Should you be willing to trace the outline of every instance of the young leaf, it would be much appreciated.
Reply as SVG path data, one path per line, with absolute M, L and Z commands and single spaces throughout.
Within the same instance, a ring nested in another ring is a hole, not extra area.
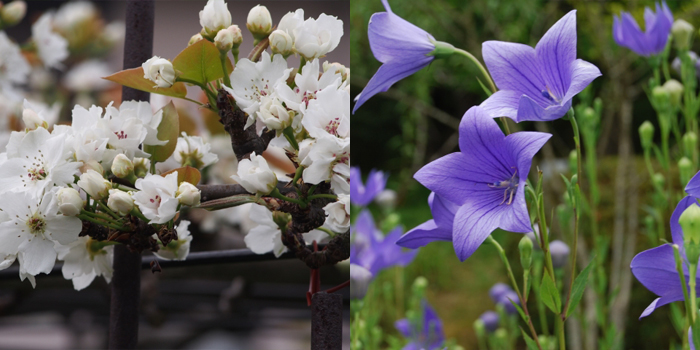
M 551 309 L 554 313 L 559 314 L 561 311 L 561 301 L 558 289 L 556 287 L 550 275 L 548 274 L 544 274 L 540 288 L 540 297 L 545 305 Z
M 571 293 L 571 298 L 569 306 L 566 315 L 567 319 L 573 311 L 581 300 L 583 294 L 587 283 L 589 273 L 591 269 L 595 264 L 595 256 L 592 256 L 589 263 L 579 274 L 574 281 Z
M 539 350 L 539 348 L 536 343 L 522 328 L 523 327 L 519 327 L 522 335 L 525 340 L 526 343 L 529 350 Z
M 229 74 L 233 71 L 233 66 L 228 58 L 226 58 L 227 73 L 223 71 L 219 51 L 213 43 L 207 40 L 201 40 L 196 43 L 189 46 L 178 54 L 172 62 L 175 70 L 180 74 L 177 78 L 185 79 L 197 82 L 203 85 L 209 82 L 222 78 L 225 74 Z
M 511 303 L 517 310 L 523 320 L 523 321 L 528 322 L 528 318 L 521 307 L 513 300 L 512 300 L 508 299 Z
M 185 166 L 180 168 L 174 169 L 164 173 L 160 175 L 165 176 L 171 173 L 176 172 L 178 173 L 178 185 L 183 182 L 188 182 L 192 184 L 192 185 L 196 185 L 200 182 L 201 178 L 201 174 L 198 169 L 189 166 Z
M 179 132 L 179 119 L 177 111 L 172 101 L 162 108 L 163 112 L 163 117 L 158 129 L 157 138 L 162 141 L 169 141 L 165 145 L 159 146 L 144 145 L 144 151 L 151 154 L 151 162 L 163 162 L 168 159 L 175 149 Z
M 142 67 L 124 70 L 103 78 L 122 85 L 142 91 L 179 98 L 184 98 L 187 93 L 187 89 L 183 83 L 175 83 L 171 88 L 166 88 L 154 87 L 156 82 L 144 78 L 144 72 Z

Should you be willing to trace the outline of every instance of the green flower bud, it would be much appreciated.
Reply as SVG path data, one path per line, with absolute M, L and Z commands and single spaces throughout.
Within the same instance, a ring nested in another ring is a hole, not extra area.
M 570 153 L 568 158 L 569 162 L 569 167 L 572 174 L 576 174 L 577 172 L 578 163 L 577 154 L 576 150 L 572 150 Z
M 686 157 L 682 157 L 678 162 L 679 172 L 681 184 L 687 184 L 692 177 L 695 173 L 694 166 L 691 160 Z
M 670 92 L 662 86 L 657 86 L 652 89 L 652 101 L 654 106 L 659 110 L 668 110 L 670 106 Z
M 456 51 L 455 47 L 451 44 L 444 42 L 436 41 L 431 42 L 435 45 L 435 49 L 426 55 L 431 56 L 435 56 L 435 58 L 446 58 L 452 55 Z
M 682 19 L 678 19 L 673 23 L 671 31 L 673 36 L 673 43 L 677 49 L 683 51 L 688 50 L 691 46 L 694 32 L 694 28 L 691 24 L 686 21 Z
M 483 321 L 481 319 L 477 319 L 474 323 L 473 326 L 478 339 L 483 339 L 485 336 L 485 325 Z
M 590 107 L 586 107 L 581 115 L 581 119 L 580 119 L 582 124 L 594 126 L 598 124 L 598 115 L 594 109 Z
M 676 80 L 672 79 L 667 81 L 666 81 L 662 87 L 669 93 L 670 102 L 673 107 L 679 108 L 681 104 L 682 97 L 684 92 L 684 88 L 682 84 Z
M 700 253 L 700 208 L 697 204 L 693 204 L 682 213 L 678 221 L 683 231 L 684 243 L 688 260 L 691 264 L 697 264 Z
M 524 270 L 529 270 L 531 266 L 532 262 L 532 258 L 533 244 L 532 240 L 527 236 L 524 236 L 520 241 L 518 246 L 520 253 L 520 258 L 521 264 Z
M 693 153 L 697 150 L 697 136 L 694 132 L 690 131 L 683 136 L 682 141 L 685 149 L 685 153 L 687 157 L 692 157 Z
M 10 3 L 3 6 L 0 11 L 0 18 L 3 26 L 8 27 L 13 26 L 17 24 L 25 17 L 27 5 L 24 1 L 14 1 Z
M 653 125 L 650 121 L 646 121 L 641 124 L 638 130 L 642 146 L 645 150 L 649 150 L 653 144 L 653 140 L 655 129 Z
M 652 183 L 653 183 L 655 187 L 662 188 L 665 186 L 665 178 L 663 174 L 659 173 L 655 173 L 652 177 Z
M 504 347 L 495 347 L 498 348 L 507 348 L 508 340 L 508 334 L 506 330 L 502 328 L 498 328 L 494 333 L 495 342 L 496 341 L 498 345 L 499 344 L 503 346 Z
M 427 288 L 428 282 L 426 278 L 422 276 L 418 276 L 414 281 L 413 286 L 412 285 L 414 297 L 421 298 L 425 295 L 425 291 Z

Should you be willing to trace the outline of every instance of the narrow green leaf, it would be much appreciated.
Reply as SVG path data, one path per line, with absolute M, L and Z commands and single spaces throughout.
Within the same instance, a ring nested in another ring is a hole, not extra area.
M 201 40 L 196 43 L 187 47 L 176 56 L 172 63 L 175 70 L 181 75 L 177 77 L 197 82 L 203 85 L 207 83 L 218 79 L 223 78 L 224 74 L 229 74 L 233 70 L 233 66 L 230 60 L 226 59 L 227 72 L 223 72 L 219 51 L 213 43 L 207 40 Z
M 561 310 L 561 300 L 558 289 L 556 287 L 550 275 L 549 274 L 545 274 L 542 279 L 542 282 L 540 288 L 540 297 L 545 305 L 552 310 L 555 314 L 560 314 Z
M 509 299 L 509 300 L 513 306 L 515 306 L 522 319 L 527 323 L 528 322 L 528 318 L 526 314 L 524 312 L 520 305 L 519 305 L 514 301 Z
M 144 145 L 144 151 L 151 154 L 151 162 L 163 162 L 168 159 L 175 149 L 179 132 L 179 117 L 176 109 L 172 101 L 162 108 L 163 112 L 163 118 L 158 128 L 158 132 L 157 136 L 160 141 L 169 141 L 165 145 L 159 146 Z
M 171 88 L 164 88 L 156 87 L 154 82 L 145 78 L 144 77 L 144 72 L 141 66 L 137 68 L 123 70 L 102 79 L 104 79 L 138 90 L 168 96 L 180 98 L 184 98 L 187 94 L 186 86 L 182 83 L 175 83 Z
M 525 340 L 527 346 L 529 350 L 539 350 L 539 348 L 536 343 L 522 328 L 523 327 L 519 327 L 522 335 Z
M 566 316 L 568 318 L 575 309 L 581 300 L 583 294 L 588 280 L 588 276 L 591 269 L 595 264 L 595 256 L 592 256 L 589 263 L 579 274 L 574 281 L 573 287 L 572 287 L 570 304 L 569 305 Z

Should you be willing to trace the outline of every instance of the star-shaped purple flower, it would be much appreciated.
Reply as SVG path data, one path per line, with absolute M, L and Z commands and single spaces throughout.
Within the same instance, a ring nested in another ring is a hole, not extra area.
M 407 319 L 402 319 L 395 322 L 396 329 L 407 338 L 410 339 L 410 343 L 405 346 L 402 350 L 419 350 L 423 349 L 428 350 L 439 349 L 444 341 L 444 334 L 442 322 L 435 311 L 425 300 L 422 301 L 423 311 L 423 318 L 420 324 L 416 324 Z
M 649 56 L 661 53 L 665 48 L 674 20 L 673 15 L 664 1 L 662 4 L 656 4 L 656 13 L 646 6 L 644 14 L 646 33 L 642 31 L 633 16 L 627 12 L 622 12 L 620 17 L 614 15 L 613 30 L 613 35 L 614 39 L 618 45 L 629 48 L 636 53 L 643 56 Z
M 452 236 L 454 216 L 459 208 L 459 206 L 432 192 L 429 196 L 428 201 L 433 218 L 407 232 L 395 243 L 403 247 L 414 249 L 424 246 L 433 241 L 438 240 L 452 241 Z
M 353 113 L 371 97 L 380 92 L 386 91 L 395 83 L 402 79 L 415 73 L 432 62 L 435 56 L 429 55 L 435 48 L 434 37 L 422 29 L 399 17 L 392 12 L 387 0 L 381 0 L 387 12 L 374 13 L 370 19 L 368 34 L 371 49 L 375 57 L 383 64 L 378 70 L 363 90 L 356 98 L 356 103 L 353 109 Z
M 600 70 L 593 64 L 576 58 L 577 35 L 576 30 L 576 11 L 572 10 L 551 27 L 534 48 L 524 44 L 495 41 L 485 41 L 482 46 L 482 54 L 487 67 L 495 83 L 499 90 L 480 105 L 493 117 L 507 116 L 517 122 L 526 121 L 550 121 L 564 116 L 571 107 L 571 99 L 584 89 L 596 78 L 601 75 Z
M 372 169 L 369 174 L 366 184 L 363 184 L 361 176 L 361 170 L 357 167 L 352 167 L 350 173 L 350 186 L 351 201 L 354 205 L 365 206 L 372 202 L 377 195 L 385 189 L 387 181 L 387 177 L 383 172 Z
M 496 123 L 481 107 L 476 106 L 469 109 L 462 119 L 459 129 L 459 145 L 461 151 L 446 155 L 420 169 L 414 176 L 419 182 L 436 194 L 435 198 L 441 197 L 454 204 L 457 208 L 452 221 L 451 236 L 457 256 L 463 261 L 469 257 L 496 228 L 523 233 L 531 231 L 530 219 L 525 199 L 524 189 L 533 157 L 551 136 L 551 134 L 535 132 L 521 132 L 505 136 Z M 445 218 L 434 216 L 434 221 L 422 224 L 421 230 L 403 237 L 396 243 L 409 247 L 426 244 L 430 241 L 440 239 L 449 239 L 445 231 L 449 224 L 440 224 Z M 449 219 L 449 209 L 438 211 Z M 433 198 L 433 215 L 436 202 Z
M 389 267 L 397 265 L 402 266 L 408 265 L 417 255 L 418 251 L 410 251 L 404 252 L 402 248 L 396 244 L 397 239 L 403 234 L 403 228 L 399 226 L 392 230 L 385 236 L 376 227 L 372 215 L 368 210 L 364 210 L 359 215 L 355 224 L 351 229 L 352 242 L 351 246 L 350 263 L 365 267 L 374 277 L 380 271 Z
M 634 257 L 631 263 L 632 272 L 639 282 L 652 292 L 659 296 L 645 309 L 640 318 L 648 316 L 657 308 L 672 302 L 684 300 L 684 296 L 676 266 L 673 247 L 669 244 L 664 245 L 641 252 Z M 698 205 L 696 197 L 686 196 L 679 203 L 674 211 L 670 220 L 673 243 L 679 246 L 683 260 L 688 261 L 683 248 L 684 244 L 683 231 L 678 221 L 682 213 L 689 207 L 693 205 Z M 686 264 L 683 265 L 687 284 L 689 278 L 689 273 Z M 695 289 L 700 293 L 700 282 Z M 700 278 L 696 278 L 699 282 Z

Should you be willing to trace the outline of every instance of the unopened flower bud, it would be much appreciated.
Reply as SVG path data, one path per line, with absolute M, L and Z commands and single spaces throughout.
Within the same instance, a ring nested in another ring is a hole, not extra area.
M 682 138 L 683 146 L 684 144 L 685 152 L 686 156 L 691 157 L 696 151 L 697 153 L 697 135 L 693 132 L 692 131 L 688 131 Z
M 357 264 L 351 263 L 350 266 L 350 299 L 362 299 L 366 294 L 370 283 L 373 277 L 372 273 L 365 268 Z
M 498 313 L 489 310 L 480 315 L 479 320 L 481 320 L 482 321 L 485 328 L 488 332 L 494 332 L 499 326 L 499 317 Z
M 14 1 L 10 3 L 3 6 L 0 11 L 0 19 L 3 27 L 8 27 L 13 26 L 17 24 L 25 17 L 27 5 L 24 1 Z
M 80 214 L 81 211 L 84 205 L 83 201 L 78 192 L 78 191 L 72 188 L 62 188 L 57 191 L 56 196 L 59 210 L 63 215 L 68 216 L 74 216 Z
M 650 121 L 644 121 L 638 129 L 641 142 L 643 149 L 648 150 L 650 149 L 653 143 L 653 140 L 655 129 L 653 125 Z
M 340 74 L 343 81 L 344 82 L 347 80 L 350 74 L 350 69 L 345 66 L 341 64 L 336 62 L 330 63 L 327 61 L 323 63 L 323 71 L 325 72 L 329 70 L 336 72 Z
M 159 88 L 169 88 L 175 83 L 176 77 L 172 63 L 168 60 L 157 56 L 154 56 L 142 64 L 142 68 L 144 72 L 144 78 L 152 81 L 157 84 L 153 88 L 161 87 Z
M 652 177 L 652 182 L 656 188 L 663 188 L 665 185 L 665 178 L 663 174 L 659 173 L 655 173 Z
M 84 161 L 82 166 L 79 169 L 81 173 L 85 173 L 89 170 L 93 170 L 101 174 L 104 174 L 104 170 L 100 163 L 95 160 L 90 160 L 86 162 Z
M 256 41 L 262 40 L 270 34 L 272 30 L 272 21 L 270 13 L 266 7 L 261 5 L 257 5 L 251 9 L 248 15 L 246 25 L 248 29 L 253 35 Z
M 135 157 L 133 161 L 134 167 L 134 173 L 137 177 L 142 178 L 146 176 L 149 172 L 151 164 L 150 159 L 146 158 Z
M 670 101 L 671 105 L 677 108 L 680 107 L 681 102 L 684 91 L 684 88 L 682 84 L 676 80 L 672 79 L 664 82 L 663 88 L 669 93 Z
M 520 241 L 518 246 L 520 253 L 520 258 L 521 264 L 524 270 L 530 269 L 532 262 L 533 241 L 527 236 L 524 236 Z
M 397 193 L 393 190 L 389 189 L 385 189 L 376 196 L 374 200 L 379 206 L 388 211 L 390 211 L 394 209 L 396 205 L 397 199 Z
M 200 25 L 203 27 L 201 32 L 202 36 L 212 41 L 219 31 L 230 26 L 231 24 L 231 14 L 228 9 L 227 4 L 222 0 L 209 0 L 203 9 L 199 14 Z
M 509 347 L 510 342 L 509 338 L 508 333 L 504 328 L 498 328 L 493 334 L 493 336 L 494 348 L 499 349 L 505 349 Z
M 695 171 L 694 166 L 692 161 L 686 157 L 682 157 L 678 163 L 680 179 L 682 184 L 687 184 L 691 178 L 695 175 Z
M 689 263 L 693 264 L 697 264 L 700 253 L 700 208 L 697 204 L 693 204 L 685 209 L 679 218 L 678 222 L 682 228 L 685 247 Z
M 569 246 L 565 243 L 559 240 L 553 240 L 549 245 L 552 262 L 554 268 L 562 268 L 566 265 L 570 252 Z
M 421 276 L 420 276 L 415 279 L 413 284 L 412 286 L 412 290 L 414 297 L 421 298 L 424 296 L 428 285 L 428 281 L 425 277 Z
M 670 92 L 662 86 L 657 86 L 652 89 L 652 99 L 653 103 L 657 109 L 664 110 L 668 109 L 670 106 Z
M 475 320 L 473 325 L 475 333 L 480 342 L 485 342 L 486 332 L 486 327 L 484 321 L 479 318 Z
M 131 212 L 134 207 L 134 201 L 132 197 L 129 193 L 116 189 L 109 189 L 109 196 L 107 204 L 109 208 L 117 213 L 121 216 L 126 216 Z
M 182 182 L 179 186 L 176 193 L 176 197 L 181 204 L 189 206 L 197 206 L 200 204 L 201 194 L 200 190 L 195 186 L 188 182 Z
M 232 25 L 226 29 L 231 33 L 233 37 L 232 41 L 234 49 L 239 47 L 241 44 L 243 40 L 241 29 L 236 25 Z
M 673 37 L 673 42 L 675 46 L 678 50 L 683 51 L 687 50 L 691 47 L 694 31 L 695 29 L 693 25 L 682 19 L 677 19 L 673 24 L 671 30 Z
M 126 155 L 122 154 L 118 154 L 114 159 L 111 168 L 112 173 L 119 178 L 125 178 L 134 173 L 134 167 L 133 163 Z
M 22 116 L 23 121 L 27 130 L 34 130 L 41 127 L 48 129 L 48 123 L 42 118 L 34 111 L 30 109 L 24 109 Z
M 278 29 L 272 32 L 269 37 L 270 48 L 274 54 L 282 54 L 286 58 L 294 53 L 293 49 L 294 43 L 292 38 L 286 31 Z
M 84 191 L 92 197 L 98 200 L 107 197 L 109 189 L 111 188 L 111 183 L 104 178 L 102 174 L 101 174 L 91 169 L 81 175 L 79 180 L 77 183 Z
M 200 33 L 196 33 L 198 34 L 193 35 L 190 39 L 188 43 L 188 46 L 190 46 L 204 39 L 202 35 Z
M 214 41 L 215 45 L 220 52 L 225 54 L 232 49 L 233 45 L 233 33 L 227 29 L 221 29 L 216 35 Z

